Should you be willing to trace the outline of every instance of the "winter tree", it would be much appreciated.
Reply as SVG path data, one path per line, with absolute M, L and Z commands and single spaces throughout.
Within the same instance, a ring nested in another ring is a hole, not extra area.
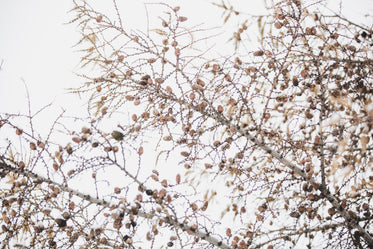
M 158 19 L 148 19 L 154 27 L 144 31 L 128 29 L 121 10 L 120 0 L 111 3 L 116 14 L 110 15 L 91 6 L 88 0 L 74 0 L 73 19 L 69 25 L 76 25 L 83 36 L 77 44 L 82 56 L 82 84 L 70 92 L 87 100 L 88 117 L 67 117 L 62 114 L 56 118 L 46 137 L 32 125 L 38 117 L 37 113 L 19 114 L 2 113 L 0 117 L 1 141 L 0 171 L 1 175 L 1 248 L 239 248 L 373 248 L 373 198 L 372 145 L 373 96 L 372 27 L 351 21 L 340 14 L 326 8 L 324 1 L 276 0 L 267 3 L 267 15 L 247 16 L 239 6 L 233 7 L 226 1 L 215 4 L 216 11 L 221 11 L 224 18 L 221 29 L 232 34 L 230 42 L 224 45 L 233 48 L 230 55 L 214 51 L 215 47 L 205 48 L 209 41 L 219 38 L 220 30 L 190 25 L 181 8 L 163 3 L 149 6 L 149 13 L 159 8 Z M 235 30 L 225 30 L 231 19 L 241 21 Z

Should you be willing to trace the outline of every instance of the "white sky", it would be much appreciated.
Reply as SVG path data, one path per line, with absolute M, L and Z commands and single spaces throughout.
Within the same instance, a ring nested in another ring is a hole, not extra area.
M 61 112 L 62 108 L 67 109 L 69 114 L 73 116 L 87 116 L 85 101 L 79 99 L 77 95 L 67 93 L 67 88 L 77 87 L 84 81 L 73 73 L 79 71 L 79 53 L 73 52 L 78 49 L 72 47 L 80 38 L 76 24 L 63 24 L 71 20 L 72 15 L 67 13 L 73 6 L 70 0 L 0 0 L 0 61 L 1 65 L 0 76 L 0 113 L 27 113 L 27 107 L 25 83 L 29 89 L 32 111 L 34 113 L 49 103 L 54 102 L 53 107 L 48 108 L 39 118 L 38 125 L 43 125 L 38 132 L 48 132 L 52 123 Z M 207 27 L 221 25 L 221 11 L 210 4 L 211 0 L 169 0 L 161 2 L 166 2 L 173 6 L 181 5 L 180 14 L 188 17 L 188 22 L 195 24 L 203 23 Z M 144 2 L 160 2 L 156 0 L 117 0 L 123 8 L 122 17 L 127 27 L 145 29 L 147 22 Z M 373 0 L 344 0 L 346 15 L 358 22 L 363 13 L 367 13 L 373 6 L 369 5 Z M 233 5 L 251 14 L 257 14 L 261 6 L 249 4 L 257 1 L 232 0 Z M 161 23 L 156 17 L 162 15 L 153 5 L 147 5 L 149 15 L 154 15 L 149 19 Z M 91 0 L 102 8 L 112 8 L 112 2 L 108 0 Z M 338 6 L 339 1 L 331 0 L 332 3 Z M 334 5 L 333 9 L 338 10 Z M 113 125 L 112 130 L 117 124 Z
M 73 52 L 77 49 L 71 47 L 81 38 L 75 24 L 63 25 L 73 17 L 67 13 L 73 6 L 70 0 L 0 0 L 0 62 L 1 66 L 0 75 L 0 113 L 7 112 L 27 112 L 26 92 L 23 80 L 28 87 L 34 112 L 38 109 L 53 101 L 57 109 L 61 106 L 79 115 L 79 111 L 86 115 L 84 101 L 79 101 L 76 95 L 67 94 L 66 88 L 76 87 L 84 81 L 73 73 L 79 71 L 79 54 Z M 161 1 L 152 2 L 168 2 L 173 6 L 182 5 L 181 14 L 189 18 L 188 22 L 192 22 L 196 24 L 205 23 L 207 27 L 220 25 L 221 11 L 211 5 L 212 0 L 177 0 Z M 138 25 L 143 28 L 146 24 L 146 14 L 143 0 L 118 0 L 123 6 L 127 5 L 122 14 L 125 21 L 130 27 L 134 28 Z M 347 16 L 357 20 L 365 13 L 373 13 L 373 0 L 345 0 L 344 3 Z M 253 5 L 254 0 L 234 0 L 232 5 L 237 6 L 246 5 L 242 9 L 252 14 L 256 14 L 259 7 Z M 92 2 L 101 4 L 105 3 L 103 7 L 112 6 L 111 0 L 92 0 Z M 330 0 L 334 4 L 339 4 L 338 0 Z M 154 11 L 153 15 L 157 16 L 162 14 Z M 151 12 L 151 6 L 148 5 L 148 11 Z M 59 114 L 54 113 L 54 118 Z
M 29 90 L 32 110 L 34 113 L 49 103 L 54 102 L 53 107 L 47 109 L 39 119 L 39 124 L 44 125 L 47 133 L 55 118 L 61 113 L 61 108 L 67 109 L 69 115 L 87 116 L 85 101 L 79 99 L 77 95 L 68 94 L 66 88 L 77 87 L 84 81 L 73 73 L 79 71 L 79 53 L 73 52 L 78 49 L 72 47 L 80 38 L 76 24 L 64 24 L 71 20 L 72 15 L 67 13 L 73 6 L 72 0 L 0 0 L 0 61 L 1 65 L 0 76 L 0 113 L 27 113 L 27 107 L 25 83 Z M 181 5 L 180 15 L 188 16 L 188 21 L 192 24 L 204 24 L 206 28 L 221 25 L 221 10 L 211 5 L 211 0 L 168 0 L 161 2 L 166 2 L 173 6 Z M 156 0 L 117 0 L 122 10 L 122 18 L 126 26 L 134 29 L 146 27 L 147 22 L 144 2 L 160 2 Z M 344 0 L 345 14 L 358 22 L 362 15 L 372 9 L 373 5 L 369 5 L 373 0 Z M 261 6 L 251 4 L 259 1 L 232 0 L 233 5 L 246 12 L 257 15 Z M 155 5 L 146 5 L 151 21 L 161 22 L 157 17 L 162 15 Z M 112 10 L 112 2 L 108 0 L 91 0 L 101 8 Z M 336 11 L 339 1 L 331 0 Z M 37 132 L 44 133 L 42 129 Z
M 11 112 L 26 111 L 27 107 L 25 99 L 26 93 L 22 78 L 27 84 L 35 110 L 53 101 L 59 106 L 77 106 L 77 97 L 66 94 L 65 88 L 77 86 L 83 81 L 73 74 L 78 71 L 79 54 L 74 52 L 73 44 L 80 38 L 75 24 L 64 25 L 72 16 L 66 13 L 72 8 L 71 0 L 0 0 L 0 64 L 2 61 L 2 69 L 0 73 L 0 112 Z M 146 24 L 146 15 L 144 2 L 167 2 L 173 6 L 182 5 L 181 13 L 189 18 L 188 22 L 198 23 L 205 23 L 207 27 L 219 24 L 221 13 L 216 7 L 212 7 L 209 0 L 175 0 L 163 1 L 117 0 L 124 7 L 122 15 L 130 27 L 136 28 L 136 25 L 143 28 Z M 344 0 L 346 14 L 356 19 L 360 17 L 365 13 L 372 10 L 372 0 Z M 242 10 L 254 14 L 258 12 L 259 6 L 252 3 L 257 1 L 232 0 L 233 6 L 243 6 Z M 112 1 L 96 0 L 90 1 L 103 5 L 105 9 L 112 6 Z M 340 1 L 332 0 L 333 4 L 337 5 Z M 153 10 L 155 16 L 162 15 Z M 148 5 L 149 12 L 151 12 L 152 5 Z

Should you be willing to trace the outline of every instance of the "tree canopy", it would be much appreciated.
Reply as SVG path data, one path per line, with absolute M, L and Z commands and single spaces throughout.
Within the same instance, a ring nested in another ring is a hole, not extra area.
M 82 84 L 71 92 L 87 100 L 88 117 L 66 117 L 62 114 L 56 118 L 45 137 L 33 125 L 38 113 L 18 114 L 0 113 L 1 147 L 0 163 L 1 227 L 0 236 L 2 248 L 199 248 L 373 248 L 372 214 L 373 208 L 372 136 L 373 104 L 372 27 L 354 22 L 326 8 L 323 1 L 277 0 L 267 3 L 267 14 L 249 15 L 225 1 L 214 5 L 223 13 L 222 30 L 190 25 L 181 8 L 159 2 L 159 19 L 149 20 L 156 28 L 144 31 L 128 29 L 121 14 L 119 1 L 112 1 L 114 13 L 109 14 L 97 9 L 86 0 L 74 0 L 73 17 L 69 25 L 77 25 L 82 35 L 76 46 L 81 52 Z M 221 30 L 231 34 L 230 42 L 224 45 L 233 47 L 231 54 L 211 53 L 216 47 L 205 47 L 206 42 L 218 38 Z M 235 30 L 226 30 L 227 23 L 235 17 L 239 22 Z

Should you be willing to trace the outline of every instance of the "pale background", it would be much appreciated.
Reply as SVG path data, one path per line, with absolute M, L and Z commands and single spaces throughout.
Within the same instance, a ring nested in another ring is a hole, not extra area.
M 70 0 L 0 0 L 0 62 L 1 66 L 0 75 L 0 112 L 27 112 L 26 92 L 23 80 L 30 91 L 31 105 L 36 110 L 53 101 L 56 106 L 61 106 L 73 112 L 82 111 L 84 102 L 80 102 L 77 97 L 66 93 L 66 88 L 77 86 L 83 81 L 73 73 L 78 71 L 79 53 L 74 53 L 77 49 L 72 47 L 80 38 L 75 24 L 66 24 L 73 16 L 67 13 L 73 6 Z M 144 2 L 166 2 L 174 6 L 181 5 L 181 13 L 189 18 L 188 22 L 203 24 L 207 27 L 222 25 L 221 10 L 211 5 L 211 0 L 148 1 L 134 0 L 117 0 L 124 7 L 122 14 L 124 21 L 129 27 L 143 29 L 146 25 L 146 15 Z M 373 0 L 344 0 L 342 8 L 345 15 L 358 22 L 364 14 L 372 13 L 373 5 Z M 233 0 L 233 5 L 239 9 L 252 14 L 260 13 L 261 4 L 254 4 L 262 1 Z M 101 4 L 102 8 L 112 8 L 112 1 L 96 0 L 92 2 Z M 330 0 L 332 8 L 336 11 L 339 7 L 340 1 Z M 152 12 L 152 5 L 147 5 L 148 11 L 154 17 L 162 14 Z
M 37 116 L 35 128 L 43 136 L 47 135 L 53 122 L 62 111 L 66 110 L 65 115 L 77 117 L 87 117 L 86 100 L 80 98 L 76 95 L 68 93 L 67 89 L 80 86 L 85 80 L 75 74 L 80 71 L 79 63 L 80 55 L 73 46 L 80 38 L 79 31 L 76 24 L 66 24 L 75 16 L 68 12 L 73 7 L 72 0 L 0 0 L 0 113 L 28 113 L 28 106 L 26 86 L 28 90 L 30 98 L 31 113 L 33 114 L 49 103 L 54 103 Z M 146 30 L 148 13 L 150 25 L 157 25 L 152 22 L 160 22 L 158 16 L 163 15 L 162 10 L 155 5 L 149 5 L 144 3 L 167 3 L 173 6 L 181 6 L 180 15 L 187 16 L 189 26 L 201 24 L 206 28 L 222 25 L 222 9 L 213 6 L 211 0 L 170 0 L 166 1 L 148 0 L 117 0 L 120 8 L 123 22 L 126 28 Z M 343 4 L 336 0 L 329 0 L 330 8 L 337 12 L 341 8 L 343 14 L 357 23 L 362 22 L 364 15 L 372 13 L 373 5 L 373 0 L 343 0 Z M 263 0 L 231 0 L 231 2 L 238 10 L 255 15 L 263 14 Z M 231 33 L 237 29 L 237 21 L 230 21 L 225 27 L 229 30 L 217 38 L 212 40 L 210 45 L 217 43 L 214 50 L 226 52 L 233 48 L 232 43 L 225 43 Z M 113 12 L 113 5 L 111 0 L 91 0 L 98 8 Z M 107 128 L 107 132 L 111 132 L 116 127 L 117 123 Z M 65 137 L 61 137 L 59 143 L 63 144 Z M 1 140 L 6 135 L 0 135 Z
M 79 32 L 75 24 L 66 24 L 73 16 L 67 13 L 73 6 L 70 0 L 0 0 L 0 113 L 28 113 L 26 85 L 30 94 L 31 108 L 33 112 L 52 102 L 54 105 L 41 114 L 39 119 L 46 121 L 40 123 L 39 132 L 43 132 L 43 124 L 47 132 L 53 121 L 63 108 L 72 116 L 87 116 L 85 101 L 79 99 L 77 95 L 67 94 L 67 88 L 78 87 L 84 80 L 74 74 L 79 71 L 79 55 L 73 45 L 80 39 Z M 174 6 L 181 5 L 180 15 L 187 16 L 190 24 L 203 24 L 207 27 L 215 27 L 222 24 L 221 10 L 211 5 L 212 0 L 153 1 L 154 2 L 166 2 Z M 117 0 L 123 7 L 122 17 L 126 26 L 133 29 L 146 29 L 147 22 L 144 2 L 152 2 L 152 1 L 130 0 Z M 359 23 L 365 14 L 373 13 L 373 0 L 344 0 L 342 8 L 344 15 Z M 262 5 L 256 4 L 262 0 L 235 0 L 231 3 L 239 9 L 251 14 L 260 14 Z M 112 8 L 112 0 L 91 0 L 103 8 Z M 152 8 L 151 5 L 147 5 L 150 20 L 159 20 L 155 17 L 162 15 Z M 330 0 L 332 9 L 338 11 L 340 1 Z M 235 23 L 229 23 L 228 28 L 234 27 Z M 219 46 L 224 46 L 225 36 Z M 233 44 L 226 44 L 229 49 Z

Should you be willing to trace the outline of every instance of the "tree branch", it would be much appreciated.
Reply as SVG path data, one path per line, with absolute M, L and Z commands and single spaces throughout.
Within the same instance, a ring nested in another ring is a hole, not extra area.
M 3 156 L 0 156 L 0 165 L 1 173 L 5 172 L 12 172 L 32 179 L 38 183 L 45 183 L 53 185 L 58 187 L 62 190 L 73 195 L 78 197 L 88 202 L 96 204 L 105 207 L 109 208 L 110 206 L 109 202 L 92 196 L 88 194 L 84 194 L 76 190 L 62 184 L 58 183 L 26 169 L 16 168 L 8 164 Z M 192 232 L 193 235 L 198 237 L 221 249 L 234 249 L 220 240 L 210 235 L 210 233 L 201 231 L 201 229 L 195 228 L 191 226 L 178 221 L 174 218 L 151 213 L 143 212 L 139 210 L 136 215 L 143 218 L 147 219 L 158 218 L 162 219 L 166 223 L 176 228 L 179 228 L 184 231 Z M 131 209 L 127 208 L 123 208 L 123 211 L 128 214 L 132 214 L 135 215 Z
M 279 153 L 266 145 L 254 136 L 247 130 L 242 129 L 241 127 L 237 126 L 236 131 L 247 138 L 258 147 L 289 168 L 296 174 L 306 181 L 313 185 L 317 185 L 322 194 L 332 205 L 340 214 L 345 220 L 348 226 L 357 229 L 370 247 L 373 247 L 373 238 L 371 234 L 359 225 L 357 220 L 350 215 L 347 210 L 342 207 L 339 200 L 331 194 L 328 188 L 318 183 L 314 177 L 308 177 L 306 172 L 293 163 L 286 159 Z M 183 105 L 186 105 L 205 116 L 212 118 L 216 121 L 219 122 L 227 127 L 231 127 L 230 121 L 221 114 L 214 110 L 214 113 L 203 111 L 197 106 L 189 104 L 184 101 L 180 99 L 174 98 L 171 96 L 167 96 L 167 98 L 179 103 Z

